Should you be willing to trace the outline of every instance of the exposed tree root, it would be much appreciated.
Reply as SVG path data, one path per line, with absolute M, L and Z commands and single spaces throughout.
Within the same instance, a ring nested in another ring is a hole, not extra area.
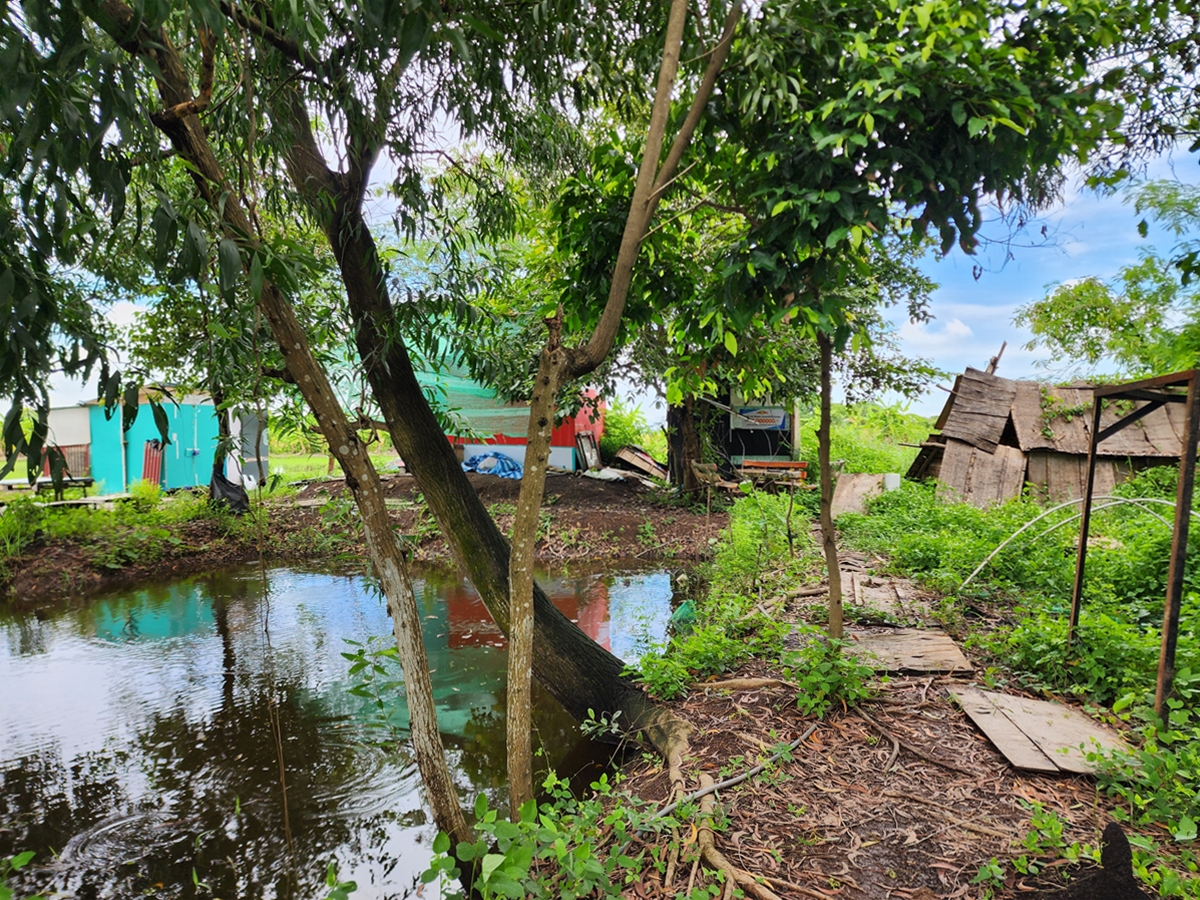
M 737 885 L 741 885 L 762 900 L 782 900 L 776 894 L 749 874 L 735 867 L 716 849 L 714 836 L 710 822 L 716 803 L 711 791 L 716 788 L 713 779 L 708 774 L 700 774 L 701 789 L 710 791 L 701 798 L 697 840 L 702 857 L 708 864 L 725 874 L 724 900 L 730 900 Z
M 697 690 L 749 690 L 772 687 L 782 687 L 795 688 L 794 684 L 775 678 L 733 678 L 718 681 L 694 683 L 693 688 Z

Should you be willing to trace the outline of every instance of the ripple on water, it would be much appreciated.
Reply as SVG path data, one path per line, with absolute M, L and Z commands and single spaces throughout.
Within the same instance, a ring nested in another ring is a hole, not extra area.
M 418 769 L 406 746 L 400 748 L 353 742 L 342 736 L 347 746 L 356 750 L 352 771 L 312 772 L 313 779 L 310 783 L 308 800 L 318 821 L 355 820 L 378 815 L 408 806 L 421 807 Z
M 188 840 L 200 817 L 175 818 L 168 812 L 156 810 L 111 815 L 71 838 L 57 858 L 59 864 L 73 869 L 125 865 L 155 856 L 178 842 Z

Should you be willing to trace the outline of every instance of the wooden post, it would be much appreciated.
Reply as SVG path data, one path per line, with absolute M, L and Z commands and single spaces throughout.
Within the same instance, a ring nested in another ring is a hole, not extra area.
M 1175 656 L 1187 553 L 1187 545 L 1195 474 L 1198 434 L 1200 430 L 1200 392 L 1195 371 L 1188 382 L 1186 428 L 1181 457 L 1174 525 L 1156 690 L 1155 711 L 1164 728 L 1168 726 L 1169 712 L 1168 701 L 1172 695 L 1175 670 Z
M 1084 502 L 1081 512 L 1080 534 L 1077 555 L 1076 571 L 1072 594 L 1067 641 L 1067 647 L 1071 646 L 1078 625 L 1084 580 L 1084 575 L 1093 498 L 1097 448 L 1099 441 L 1101 414 L 1101 398 L 1094 393 L 1093 400 L 1093 410 L 1087 467 Z

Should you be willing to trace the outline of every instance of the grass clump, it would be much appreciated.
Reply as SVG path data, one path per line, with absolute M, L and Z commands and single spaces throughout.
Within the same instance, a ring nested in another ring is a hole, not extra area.
M 810 578 L 821 562 L 804 520 L 783 495 L 771 495 L 751 490 L 735 503 L 730 513 L 730 527 L 703 576 L 709 587 L 704 597 L 696 601 L 695 625 L 687 632 L 675 634 L 660 652 L 645 655 L 638 665 L 636 675 L 650 694 L 663 700 L 681 696 L 695 680 L 730 671 L 752 657 L 782 661 L 783 640 L 791 627 L 776 617 L 786 590 Z

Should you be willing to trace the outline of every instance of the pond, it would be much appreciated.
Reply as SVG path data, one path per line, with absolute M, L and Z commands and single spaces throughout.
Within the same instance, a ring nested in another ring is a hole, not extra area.
M 357 881 L 356 900 L 414 896 L 435 832 L 426 810 L 416 766 L 402 737 L 407 721 L 403 702 L 390 699 L 385 722 L 372 696 L 356 696 L 345 653 L 361 645 L 390 646 L 390 622 L 379 594 L 360 576 L 251 566 L 149 586 L 79 604 L 0 614 L 0 857 L 31 849 L 38 854 L 20 883 L 23 889 L 57 891 L 82 898 L 132 897 L 323 898 L 326 867 L 333 862 L 341 878 Z M 430 573 L 415 582 L 441 727 L 461 796 L 468 805 L 482 791 L 494 805 L 506 804 L 503 640 L 473 589 L 455 578 Z M 622 659 L 634 660 L 665 635 L 671 606 L 670 573 L 651 573 L 542 579 L 557 606 Z M 535 734 L 547 753 L 534 764 L 569 770 L 581 748 L 580 730 L 547 695 L 535 697 Z

